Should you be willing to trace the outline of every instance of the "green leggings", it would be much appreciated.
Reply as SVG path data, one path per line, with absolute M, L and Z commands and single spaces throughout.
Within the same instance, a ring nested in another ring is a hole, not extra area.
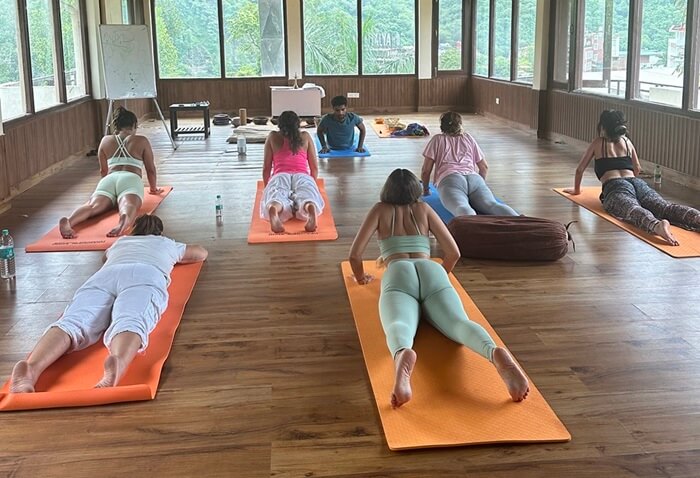
M 496 344 L 482 326 L 469 320 L 458 294 L 451 284 L 445 270 L 440 264 L 428 259 L 402 259 L 391 261 L 383 275 L 379 303 L 380 318 L 386 337 L 388 346 L 393 356 L 401 349 L 412 348 L 420 317 L 422 308 L 426 318 L 437 330 L 452 340 L 462 344 L 491 361 Z

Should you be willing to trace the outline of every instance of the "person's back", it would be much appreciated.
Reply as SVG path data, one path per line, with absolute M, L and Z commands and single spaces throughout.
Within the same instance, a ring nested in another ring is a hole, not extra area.
M 443 179 L 450 174 L 479 174 L 479 169 L 477 165 L 482 160 L 484 156 L 482 151 L 472 136 L 468 133 L 461 133 L 453 134 L 441 133 L 434 136 L 427 145 L 423 153 L 424 157 L 431 159 L 435 162 L 435 176 L 434 181 L 437 186 Z
M 184 256 L 186 245 L 175 241 L 167 237 L 158 235 L 132 235 L 119 238 L 105 253 L 106 261 L 103 267 L 105 268 L 116 265 L 129 264 L 145 264 L 155 267 L 166 276 L 169 276 L 173 268 Z
M 271 138 L 273 154 L 273 175 L 280 173 L 299 174 L 309 174 L 310 172 L 308 161 L 308 147 L 310 139 L 310 135 L 305 132 L 301 133 L 302 142 L 295 153 L 292 149 L 290 139 L 277 132 L 271 132 Z

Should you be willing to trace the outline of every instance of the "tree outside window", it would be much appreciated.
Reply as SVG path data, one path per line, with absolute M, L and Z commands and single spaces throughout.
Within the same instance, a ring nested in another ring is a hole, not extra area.
M 519 0 L 518 23 L 517 67 L 516 74 L 516 80 L 528 83 L 532 83 L 534 78 L 535 36 L 536 20 L 536 0 Z
M 9 2 L 7 9 L 0 17 L 0 105 L 3 121 L 23 115 L 26 111 L 20 81 L 20 67 L 17 29 L 18 19 L 16 7 L 16 2 Z
M 476 0 L 475 19 L 475 36 L 474 62 L 473 73 L 479 75 L 488 76 L 489 50 L 489 34 L 490 22 L 489 18 L 490 6 L 490 0 Z
M 462 34 L 463 28 L 463 4 L 461 0 L 444 0 L 439 2 L 438 7 L 438 70 L 443 71 L 457 71 L 463 69 L 462 59 L 463 55 L 462 46 L 463 38 Z

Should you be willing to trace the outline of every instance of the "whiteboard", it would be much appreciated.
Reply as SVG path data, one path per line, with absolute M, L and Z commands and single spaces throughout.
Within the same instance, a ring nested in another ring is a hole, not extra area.
M 107 99 L 152 98 L 157 97 L 155 74 L 149 31 L 147 25 L 113 25 L 101 24 L 100 32 L 106 92 Z

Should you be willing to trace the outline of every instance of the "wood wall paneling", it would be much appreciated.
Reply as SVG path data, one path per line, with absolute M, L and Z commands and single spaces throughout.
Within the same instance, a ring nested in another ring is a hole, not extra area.
M 444 111 L 452 109 L 463 110 L 468 101 L 469 78 L 466 76 L 456 75 L 433 78 L 417 80 L 419 85 L 418 92 L 417 111 Z
M 513 122 L 521 124 L 533 129 L 537 128 L 539 101 L 539 94 L 529 85 L 525 85 L 492 80 L 478 77 L 472 77 L 470 82 L 469 95 L 467 102 L 470 111 L 495 115 Z M 495 104 L 498 97 L 499 103 Z
M 6 136 L 0 134 L 0 202 L 9 197 L 10 193 L 10 185 L 9 178 L 7 170 L 7 164 L 8 160 L 6 152 Z

